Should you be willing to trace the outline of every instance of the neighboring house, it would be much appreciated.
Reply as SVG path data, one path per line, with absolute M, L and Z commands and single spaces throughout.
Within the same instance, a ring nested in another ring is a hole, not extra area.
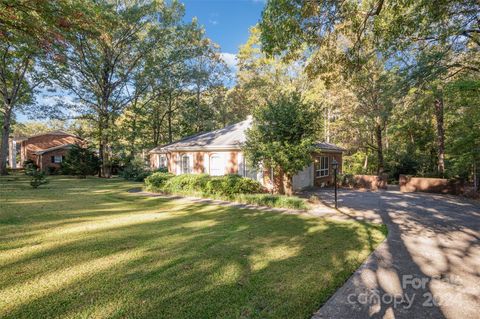
M 237 174 L 257 180 L 269 189 L 274 188 L 277 182 L 272 170 L 264 169 L 256 170 L 248 165 L 241 149 L 246 140 L 246 130 L 253 124 L 250 116 L 247 120 L 213 131 L 190 136 L 173 143 L 157 147 L 150 151 L 150 160 L 152 169 L 167 168 L 172 174 L 195 173 L 206 173 L 212 175 Z M 328 143 L 319 142 L 314 145 L 318 148 L 312 155 L 312 164 L 307 167 L 293 177 L 293 189 L 297 190 L 312 186 L 324 186 L 333 183 L 333 171 L 331 163 L 334 157 L 339 164 L 339 173 L 342 168 L 342 153 L 344 149 Z
M 56 169 L 60 168 L 61 163 L 69 149 L 74 145 L 85 145 L 85 141 L 77 136 L 61 131 L 47 132 L 49 133 L 40 134 L 26 138 L 15 138 L 10 141 L 10 150 L 9 163 L 11 168 L 21 168 L 26 160 L 32 160 L 41 170 Z

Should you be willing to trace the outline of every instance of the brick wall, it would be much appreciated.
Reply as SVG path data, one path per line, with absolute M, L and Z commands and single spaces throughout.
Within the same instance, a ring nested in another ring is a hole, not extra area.
M 463 193 L 464 188 L 463 184 L 457 181 L 445 179 L 437 178 L 427 178 L 415 177 L 404 175 L 400 175 L 399 179 L 400 191 L 403 192 L 427 192 L 434 193 L 453 194 L 455 195 Z
M 50 148 L 67 144 L 76 144 L 83 145 L 85 144 L 84 140 L 68 134 L 63 135 L 57 134 L 44 134 L 29 138 L 21 142 L 21 161 L 31 160 L 35 162 L 38 162 L 37 156 L 35 152 L 44 150 Z
M 380 176 L 374 175 L 354 175 L 353 178 L 353 187 L 357 188 L 361 188 L 374 190 L 383 189 L 387 189 L 387 186 L 388 176 L 385 174 Z
M 37 165 L 43 170 L 47 170 L 50 168 L 58 170 L 61 166 L 61 164 L 56 163 L 52 163 L 52 156 L 63 156 L 64 159 L 68 153 L 68 149 L 60 149 L 58 150 L 53 151 L 46 153 L 45 153 L 38 157 Z
M 239 156 L 238 155 L 239 151 L 220 151 L 212 152 L 196 151 L 191 152 L 171 152 L 167 154 L 168 171 L 175 174 L 177 173 L 177 165 L 181 164 L 176 160 L 185 154 L 192 156 L 193 160 L 193 173 L 209 173 L 208 171 L 209 163 L 205 162 L 209 160 L 211 155 L 220 154 L 224 156 L 225 162 L 225 174 L 233 174 L 238 173 L 239 165 L 238 160 Z M 159 168 L 159 158 L 160 154 L 150 154 L 150 164 L 153 169 Z

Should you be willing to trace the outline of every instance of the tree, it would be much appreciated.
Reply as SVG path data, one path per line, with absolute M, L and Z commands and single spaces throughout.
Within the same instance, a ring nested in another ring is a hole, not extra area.
M 283 187 L 278 190 L 282 193 L 292 195 L 292 179 L 295 174 L 306 166 L 311 163 L 312 159 L 313 144 L 315 140 L 315 129 L 316 113 L 312 111 L 311 106 L 303 102 L 301 96 L 297 93 L 292 93 L 287 95 L 283 94 L 277 97 L 263 106 L 257 108 L 253 115 L 253 127 L 246 132 L 247 139 L 244 148 L 247 159 L 255 166 L 271 167 L 275 169 L 277 173 L 284 177 Z
M 58 48 L 63 48 L 68 34 L 74 30 L 94 30 L 95 15 L 91 3 L 84 1 L 65 1 L 0 1 L 0 95 L 2 105 L 0 109 L 2 116 L 2 127 L 0 147 L 0 174 L 7 174 L 6 165 L 8 153 L 8 139 L 10 135 L 12 117 L 15 111 L 34 102 L 35 89 L 45 81 L 44 74 L 38 63 L 45 55 L 54 53 Z
M 84 147 L 76 145 L 73 145 L 67 154 L 65 159 L 61 165 L 61 170 L 63 174 L 78 176 L 84 178 L 88 175 L 95 175 L 98 171 L 100 165 L 99 159 L 94 150 L 88 147 Z
M 101 167 L 100 175 L 104 177 L 111 177 L 111 169 L 112 143 L 116 138 L 114 123 L 124 108 L 132 101 L 132 95 L 128 93 L 128 88 L 138 72 L 143 72 L 147 56 L 162 44 L 162 29 L 157 23 L 170 14 L 170 7 L 157 1 L 151 1 L 138 3 L 127 1 L 119 1 L 113 2 L 103 1 L 98 4 L 104 12 L 105 17 L 99 36 L 94 36 L 80 31 L 68 44 L 67 48 L 58 59 L 62 61 L 60 65 L 50 69 L 50 73 L 55 80 L 56 84 L 65 89 L 76 97 L 76 102 L 73 107 L 76 112 L 96 123 Z

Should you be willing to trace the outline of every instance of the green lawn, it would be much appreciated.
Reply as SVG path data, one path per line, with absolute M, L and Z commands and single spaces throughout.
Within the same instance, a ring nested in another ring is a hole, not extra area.
M 23 176 L 0 177 L 0 317 L 5 318 L 297 318 L 308 318 L 342 284 L 384 237 L 384 227 L 351 222 L 339 222 L 305 216 L 237 209 L 179 200 L 141 197 L 125 192 L 139 184 L 116 179 L 106 180 L 91 178 L 85 180 L 62 177 L 50 177 L 50 183 L 34 191 Z

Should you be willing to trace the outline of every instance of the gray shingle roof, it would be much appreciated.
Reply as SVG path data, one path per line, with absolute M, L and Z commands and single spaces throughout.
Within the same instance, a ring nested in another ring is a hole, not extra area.
M 152 153 L 162 153 L 174 151 L 219 150 L 239 150 L 246 140 L 246 130 L 252 126 L 252 118 L 249 116 L 246 120 L 226 127 L 218 130 L 202 133 L 187 137 L 176 142 L 157 147 L 150 151 Z M 344 151 L 344 149 L 329 143 L 318 142 L 314 144 L 320 148 L 320 149 L 330 151 Z
M 206 149 L 204 150 L 213 149 L 240 149 L 241 146 L 246 140 L 245 132 L 251 125 L 253 119 L 249 118 L 247 120 L 231 125 L 225 127 L 221 129 L 209 132 L 196 134 L 197 135 L 190 136 L 173 143 L 154 148 L 151 152 L 165 152 L 178 150 L 179 151 L 197 150 Z
M 347 150 L 343 148 L 333 144 L 319 141 L 318 141 L 313 145 L 322 150 L 329 151 L 345 151 Z

